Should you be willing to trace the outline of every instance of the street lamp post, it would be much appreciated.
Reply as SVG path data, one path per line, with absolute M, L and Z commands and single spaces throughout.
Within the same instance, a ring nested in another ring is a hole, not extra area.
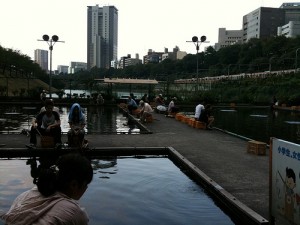
M 197 82 L 196 91 L 198 91 L 198 85 L 199 81 L 198 68 L 199 63 L 198 62 L 198 54 L 200 47 L 201 43 L 206 42 L 204 43 L 208 43 L 210 42 L 206 41 L 206 36 L 201 36 L 200 39 L 200 41 L 197 36 L 193 36 L 192 39 L 192 41 L 185 41 L 188 42 L 193 42 L 195 44 L 197 53 L 196 57 L 197 63 L 197 67 L 196 76 L 197 80 L 196 80 Z
M 296 72 L 298 65 L 298 50 L 300 50 L 300 48 L 297 48 L 296 51 L 295 66 L 295 72 Z
M 53 47 L 56 42 L 62 42 L 64 43 L 64 41 L 58 41 L 59 39 L 60 38 L 56 35 L 53 35 L 50 40 L 49 36 L 46 34 L 42 36 L 43 40 L 37 40 L 39 41 L 43 41 L 47 42 L 48 46 L 49 46 L 50 54 L 50 63 L 49 80 L 49 94 L 50 98 L 52 98 L 52 94 L 51 90 L 52 86 L 52 53 Z

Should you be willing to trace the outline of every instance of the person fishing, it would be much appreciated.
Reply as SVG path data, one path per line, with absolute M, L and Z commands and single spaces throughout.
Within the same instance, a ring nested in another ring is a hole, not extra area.
M 68 132 L 68 145 L 72 147 L 82 147 L 84 141 L 85 129 L 86 123 L 86 119 L 85 115 L 82 111 L 82 110 L 81 106 L 77 103 L 74 103 L 71 107 L 68 118 L 68 121 L 70 128 Z
M 44 136 L 52 136 L 54 139 L 54 143 L 55 147 L 57 147 L 61 146 L 61 133 L 60 120 L 60 116 L 58 112 L 54 111 L 53 110 L 54 105 L 52 100 L 48 99 L 46 99 L 45 104 L 45 108 L 46 110 L 39 113 L 34 120 L 31 128 L 30 135 L 30 146 L 32 147 L 36 146 L 37 142 L 37 138 L 36 136 L 38 133 L 41 137 Z

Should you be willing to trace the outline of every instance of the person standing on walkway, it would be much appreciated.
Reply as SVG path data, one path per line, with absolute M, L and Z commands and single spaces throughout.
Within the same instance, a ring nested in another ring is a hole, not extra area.
M 5 224 L 10 225 L 17 224 L 21 225 L 34 224 L 44 224 L 87 225 L 89 220 L 86 211 L 80 207 L 78 201 L 83 195 L 87 189 L 88 185 L 93 180 L 93 169 L 89 160 L 77 153 L 69 153 L 60 157 L 54 165 L 36 168 L 33 164 L 31 167 L 34 172 L 32 171 L 35 187 L 19 195 L 14 201 L 9 211 L 4 214 L 0 215 L 0 218 L 5 221 Z

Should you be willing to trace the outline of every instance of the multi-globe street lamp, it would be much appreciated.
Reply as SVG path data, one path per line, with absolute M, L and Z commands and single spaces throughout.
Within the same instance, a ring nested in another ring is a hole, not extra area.
M 199 84 L 198 80 L 199 82 L 198 67 L 199 66 L 198 59 L 198 54 L 200 47 L 201 43 L 206 42 L 204 43 L 209 43 L 209 41 L 206 41 L 206 36 L 201 36 L 200 39 L 200 41 L 197 36 L 193 36 L 192 39 L 192 41 L 185 41 L 188 42 L 193 42 L 195 44 L 197 53 L 196 57 L 197 59 L 197 69 L 196 74 L 197 82 L 196 91 L 198 91 L 198 82 Z
M 46 34 L 42 36 L 43 40 L 37 40 L 39 41 L 43 41 L 47 42 L 48 46 L 49 46 L 50 54 L 50 63 L 49 80 L 49 94 L 50 98 L 52 98 L 52 94 L 51 90 L 52 86 L 52 53 L 53 47 L 56 42 L 63 42 L 64 44 L 64 41 L 59 41 L 59 37 L 57 35 L 53 35 L 50 40 L 50 37 Z

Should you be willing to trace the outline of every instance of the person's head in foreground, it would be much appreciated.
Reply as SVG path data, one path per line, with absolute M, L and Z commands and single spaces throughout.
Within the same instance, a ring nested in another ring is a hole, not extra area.
M 54 165 L 44 164 L 41 163 L 38 167 L 31 165 L 34 172 L 34 182 L 37 186 L 19 195 L 15 200 L 7 213 L 0 215 L 0 218 L 4 220 L 6 225 L 15 224 L 21 225 L 34 224 L 65 224 L 84 225 L 88 224 L 88 217 L 85 211 L 79 205 L 78 201 L 86 191 L 89 183 L 92 181 L 93 175 L 93 170 L 90 162 L 87 158 L 76 153 L 70 153 L 61 156 Z

